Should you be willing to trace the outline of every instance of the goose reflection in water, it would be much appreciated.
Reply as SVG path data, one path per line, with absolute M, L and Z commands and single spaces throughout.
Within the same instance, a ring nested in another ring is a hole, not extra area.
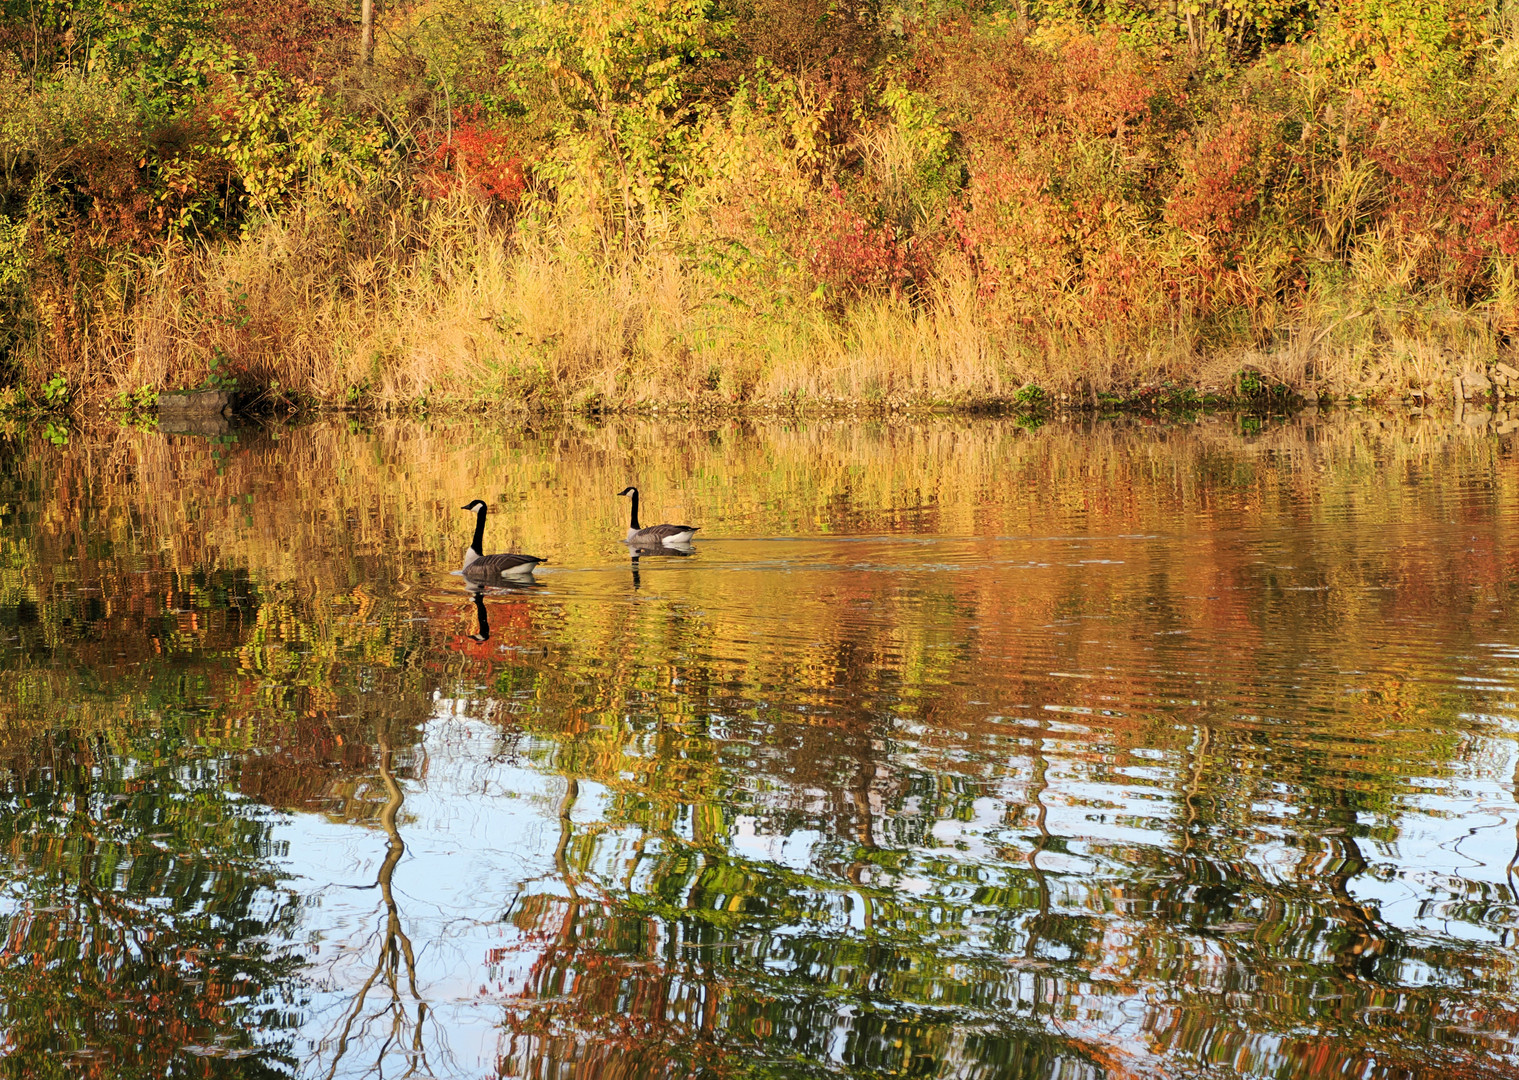
M 488 642 L 490 638 L 490 630 L 487 609 L 484 603 L 484 589 L 470 589 L 475 610 L 477 629 L 476 633 L 468 635 L 471 640 L 478 643 Z
M 523 646 L 533 633 L 533 606 L 526 594 L 542 587 L 541 583 L 528 580 L 489 588 L 473 582 L 465 583 L 465 593 L 469 598 L 469 609 L 461 609 L 456 596 L 446 602 L 428 603 L 428 611 L 437 623 L 449 626 L 447 648 L 483 662 L 500 658 L 501 649 Z M 497 625 L 492 629 L 492 608 Z
M 629 543 L 633 588 L 640 588 L 640 558 L 645 557 L 657 558 L 668 557 L 688 557 L 694 554 L 694 547 L 688 543 L 670 543 L 646 545 Z

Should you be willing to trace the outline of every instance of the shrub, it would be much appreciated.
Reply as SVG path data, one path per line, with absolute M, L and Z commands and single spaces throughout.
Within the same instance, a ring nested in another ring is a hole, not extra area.
M 1457 118 L 1439 125 L 1419 124 L 1406 115 L 1388 126 L 1386 136 L 1378 142 L 1373 157 L 1389 177 L 1388 218 L 1403 255 L 1413 263 L 1420 282 L 1446 290 L 1462 301 L 1474 300 L 1493 271 L 1496 259 L 1519 257 L 1519 217 L 1514 200 L 1519 193 L 1519 167 L 1516 163 L 1516 148 L 1500 131 L 1487 130 L 1478 118 Z
M 835 296 L 874 291 L 898 292 L 911 282 L 921 269 L 911 240 L 899 240 L 896 228 L 891 224 L 876 225 L 848 206 L 842 189 L 835 183 L 827 194 L 815 202 L 802 233 L 805 242 L 802 254 L 818 283 Z
M 257 68 L 275 71 L 285 78 L 308 80 L 326 75 L 353 55 L 357 37 L 352 14 L 346 7 L 310 0 L 231 0 L 220 4 L 213 19 L 217 34 L 238 52 L 251 58 Z
M 526 187 L 526 175 L 522 159 L 514 150 L 510 135 L 492 126 L 481 117 L 478 109 L 455 110 L 453 123 L 447 131 L 423 136 L 422 142 L 424 163 L 419 180 L 421 193 L 428 198 L 442 198 L 456 191 L 466 191 L 482 203 L 511 207 L 517 204 Z
M 1225 267 L 1232 266 L 1246 240 L 1245 230 L 1259 216 L 1263 194 L 1262 158 L 1267 126 L 1263 118 L 1236 109 L 1227 122 L 1180 154 L 1181 182 L 1166 208 L 1166 220 L 1201 241 Z

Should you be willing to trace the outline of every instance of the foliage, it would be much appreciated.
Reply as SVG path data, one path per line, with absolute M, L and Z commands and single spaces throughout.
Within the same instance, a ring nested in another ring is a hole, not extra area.
M 419 190 L 428 198 L 444 198 L 457 191 L 466 191 L 476 199 L 487 204 L 515 205 L 525 191 L 526 177 L 523 161 L 516 151 L 509 133 L 480 118 L 480 109 L 456 110 L 448 131 L 423 140 L 428 161 L 419 178 Z
M 502 20 L 508 62 L 501 73 L 505 86 L 520 99 L 550 97 L 560 113 L 556 134 L 562 151 L 538 170 L 570 198 L 597 190 L 587 182 L 605 184 L 617 210 L 616 221 L 629 231 L 638 227 L 641 211 L 654 209 L 687 167 L 696 106 L 686 94 L 697 64 L 713 55 L 713 45 L 724 29 L 714 17 L 712 0 L 617 0 L 596 4 L 541 4 L 533 0 L 518 0 L 503 7 Z
M 865 217 L 849 208 L 842 190 L 836 186 L 820 201 L 810 218 L 805 256 L 810 270 L 822 288 L 838 291 L 899 290 L 913 278 L 915 259 L 910 240 L 902 241 L 893 225 L 874 226 Z
M 498 380 L 497 401 L 574 402 L 812 392 L 794 349 L 874 350 L 880 370 L 850 386 L 941 388 L 975 397 L 1036 381 L 1056 392 L 1198 380 L 1213 354 L 1282 353 L 1277 375 L 1297 384 L 1310 369 L 1295 341 L 1321 342 L 1356 310 L 1419 307 L 1430 326 L 1456 311 L 1472 348 L 1499 348 L 1519 326 L 1519 133 L 1514 132 L 1516 23 L 1472 0 L 1412 8 L 1403 0 L 1209 0 L 1173 5 L 1127 0 L 1023 0 L 1012 5 L 883 5 L 870 0 L 625 0 L 604 4 L 432 0 L 389 14 L 373 68 L 355 68 L 351 16 L 322 0 L 247 2 L 5 0 L 0 34 L 0 192 L 0 354 L 31 396 L 58 371 L 77 395 L 115 394 L 198 374 L 211 354 L 242 378 L 278 383 L 305 399 L 396 401 L 472 396 L 484 364 Z M 1387 352 L 1392 335 L 1367 329 L 1361 382 L 1436 384 L 1446 375 Z M 543 292 L 546 275 L 628 301 L 589 323 Z M 432 331 L 384 344 L 376 304 L 433 318 Z M 471 277 L 512 298 L 467 317 L 453 287 Z M 933 376 L 879 345 L 933 334 Z M 235 281 L 263 280 L 233 326 L 222 266 Z M 302 303 L 312 324 L 302 337 L 279 326 Z M 295 338 L 314 351 L 298 364 L 285 358 Z M 430 341 L 460 341 L 447 363 Z
M 1378 94 L 1394 97 L 1416 97 L 1425 87 L 1435 87 L 1466 75 L 1477 54 L 1484 33 L 1488 5 L 1470 0 L 1437 0 L 1433 3 L 1414 3 L 1407 0 L 1345 0 L 1326 9 L 1318 22 L 1313 44 L 1319 60 L 1352 86 L 1365 87 Z

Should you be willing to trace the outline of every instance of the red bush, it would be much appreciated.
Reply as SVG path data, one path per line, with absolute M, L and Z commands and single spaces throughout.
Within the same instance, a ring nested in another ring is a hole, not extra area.
M 809 217 L 803 238 L 805 260 L 817 281 L 837 291 L 856 292 L 879 290 L 898 291 L 915 278 L 918 267 L 912 243 L 900 241 L 895 229 L 889 225 L 874 226 L 864 217 L 848 207 L 842 190 L 836 183 Z
M 1229 263 L 1244 245 L 1244 228 L 1259 216 L 1264 122 L 1237 109 L 1224 126 L 1181 155 L 1182 181 L 1165 209 L 1166 220 L 1194 237 L 1205 240 L 1214 254 Z
M 1477 119 L 1437 124 L 1413 123 L 1408 116 L 1389 126 L 1371 154 L 1388 178 L 1388 201 L 1391 225 L 1407 251 L 1416 254 L 1419 277 L 1426 283 L 1448 287 L 1464 295 L 1478 288 L 1487 276 L 1493 257 L 1519 257 L 1519 217 L 1512 192 L 1519 189 L 1519 168 L 1501 130 L 1487 130 Z
M 452 130 L 424 143 L 425 164 L 420 179 L 422 193 L 429 198 L 443 197 L 462 188 L 483 202 L 506 206 L 515 206 L 526 188 L 526 174 L 522 158 L 512 150 L 510 137 L 481 119 L 478 113 L 456 110 Z
M 952 219 L 962 247 L 976 267 L 984 295 L 1008 287 L 1043 295 L 1061 291 L 1070 282 L 1074 266 L 1069 244 L 1075 226 L 1071 211 L 1050 193 L 1049 175 L 1022 164 L 1004 152 L 987 151 L 973 163 L 966 206 Z
M 288 77 L 308 80 L 321 74 L 321 68 L 351 59 L 356 47 L 356 31 L 348 41 L 355 20 L 341 13 L 342 9 L 305 0 L 226 0 L 215 8 L 215 25 L 225 39 L 240 52 L 252 56 L 259 67 L 274 70 Z
M 235 50 L 250 55 L 259 66 L 298 79 L 312 79 L 322 73 L 322 68 L 351 59 L 358 41 L 353 18 L 339 13 L 343 10 L 305 0 L 226 0 L 216 8 L 216 25 Z

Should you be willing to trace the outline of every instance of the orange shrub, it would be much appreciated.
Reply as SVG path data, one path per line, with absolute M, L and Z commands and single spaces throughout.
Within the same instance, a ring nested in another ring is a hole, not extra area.
M 1035 337 L 1101 327 L 1127 335 L 1124 325 L 1163 300 L 1163 270 L 1152 245 L 1167 189 L 1168 136 L 1180 120 L 1185 96 L 1173 72 L 1146 59 L 1114 29 L 1070 34 L 1053 47 L 1032 47 L 1011 36 L 960 31 L 935 41 L 928 82 L 964 143 L 968 177 L 960 209 L 949 219 L 956 243 L 977 274 L 983 298 L 1000 295 L 1000 308 Z
M 481 119 L 478 111 L 456 110 L 452 129 L 423 141 L 425 163 L 420 176 L 420 190 L 426 198 L 440 198 L 459 190 L 467 191 L 482 202 L 510 207 L 517 203 L 526 188 L 526 175 L 523 160 L 513 149 L 510 136 Z
M 1048 173 L 1019 162 L 1013 154 L 999 148 L 989 148 L 974 157 L 965 208 L 953 219 L 960 242 L 977 270 L 983 295 L 1008 287 L 1042 295 L 1060 292 L 1070 281 L 1074 269 L 1068 238 L 1074 233 L 1072 212 L 1051 193 Z
M 1221 128 L 1192 145 L 1185 144 L 1180 156 L 1181 181 L 1166 207 L 1165 219 L 1205 244 L 1211 253 L 1226 266 L 1232 265 L 1245 240 L 1244 231 L 1259 216 L 1262 192 L 1262 158 L 1267 126 L 1262 118 L 1237 109 Z
M 838 294 L 886 290 L 895 294 L 913 280 L 921 270 L 913 241 L 899 238 L 896 228 L 890 225 L 875 226 L 865 217 L 849 208 L 839 185 L 835 181 L 828 193 L 816 202 L 799 237 L 803 256 L 816 281 Z

